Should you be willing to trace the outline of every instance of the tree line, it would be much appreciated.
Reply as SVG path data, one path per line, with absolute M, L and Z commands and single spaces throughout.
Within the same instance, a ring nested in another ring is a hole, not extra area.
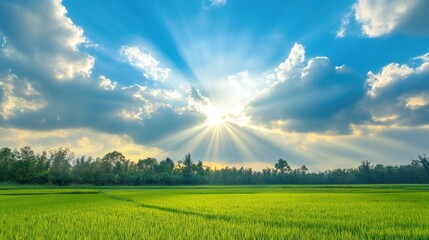
M 220 169 L 207 166 L 201 161 L 195 162 L 191 159 L 191 154 L 186 154 L 184 158 L 176 163 L 170 157 L 160 161 L 154 158 L 141 159 L 136 162 L 127 159 L 121 152 L 115 151 L 109 152 L 101 158 L 94 158 L 85 156 L 75 157 L 73 152 L 66 148 L 62 148 L 36 153 L 29 147 L 25 147 L 18 149 L 0 148 L 0 182 L 23 184 L 35 184 L 76 185 L 82 184 L 103 185 L 176 185 L 199 184 L 327 184 L 396 183 L 429 183 L 429 158 L 425 155 L 419 155 L 417 160 L 413 160 L 408 164 L 404 165 L 386 166 L 380 164 L 374 165 L 368 161 L 364 161 L 356 168 L 327 170 L 322 172 L 309 172 L 308 168 L 304 165 L 293 170 L 285 159 L 279 159 L 272 168 L 268 168 L 258 171 L 248 168 L 225 167 Z

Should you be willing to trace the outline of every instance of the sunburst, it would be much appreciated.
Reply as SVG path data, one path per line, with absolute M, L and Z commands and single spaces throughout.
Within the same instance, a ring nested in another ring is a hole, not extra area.
M 207 118 L 206 123 L 210 126 L 218 126 L 224 124 L 224 119 L 225 117 L 224 110 L 221 108 L 213 106 L 209 106 L 204 112 Z

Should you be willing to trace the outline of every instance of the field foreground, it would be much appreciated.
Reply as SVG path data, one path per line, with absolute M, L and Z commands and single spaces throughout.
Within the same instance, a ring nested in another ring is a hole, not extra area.
M 429 185 L 347 185 L 343 186 L 219 186 L 123 188 L 52 188 L 0 186 L 0 239 L 196 239 L 429 239 Z

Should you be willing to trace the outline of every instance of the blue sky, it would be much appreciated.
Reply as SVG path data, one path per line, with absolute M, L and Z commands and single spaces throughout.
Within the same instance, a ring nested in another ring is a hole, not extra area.
M 101 156 L 108 151 L 118 149 L 133 160 L 150 156 L 161 158 L 169 156 L 178 161 L 190 151 L 196 160 L 202 160 L 215 166 L 231 165 L 258 168 L 269 166 L 279 158 L 287 159 L 293 165 L 306 164 L 312 170 L 321 170 L 330 167 L 352 167 L 364 160 L 386 164 L 407 163 L 418 155 L 427 152 L 429 125 L 429 23 L 429 3 L 423 0 L 279 1 L 199 0 L 191 1 L 107 1 L 103 2 L 78 0 L 14 1 L 0 2 L 0 145 L 14 148 L 29 145 L 38 150 L 62 146 L 70 147 L 78 155 Z

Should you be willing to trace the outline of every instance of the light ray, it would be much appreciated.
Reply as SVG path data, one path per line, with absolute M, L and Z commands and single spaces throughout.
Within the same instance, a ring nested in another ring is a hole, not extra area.
M 202 131 L 206 131 L 206 129 L 205 124 L 201 124 L 184 130 L 178 133 L 168 137 L 162 139 L 153 143 L 154 145 L 165 146 L 168 148 L 177 147 L 178 144 L 182 145 L 184 143 L 191 141 L 196 137 L 201 134 Z
M 204 156 L 203 154 L 204 159 L 217 158 L 219 158 L 220 151 L 221 145 L 220 147 L 221 141 L 221 130 L 220 130 L 222 126 L 210 126 L 208 127 L 212 133 L 209 139 L 206 150 Z
M 280 150 L 275 144 L 265 141 L 260 137 L 253 134 L 249 131 L 245 131 L 243 127 L 239 127 L 233 124 L 229 123 L 226 128 L 231 136 L 231 138 L 235 140 L 235 142 L 245 156 L 246 161 L 254 161 L 256 160 L 261 161 L 261 157 L 265 158 L 269 157 L 273 155 L 272 153 L 274 149 Z M 279 151 L 282 152 L 284 151 Z M 277 156 L 280 157 L 282 156 Z

